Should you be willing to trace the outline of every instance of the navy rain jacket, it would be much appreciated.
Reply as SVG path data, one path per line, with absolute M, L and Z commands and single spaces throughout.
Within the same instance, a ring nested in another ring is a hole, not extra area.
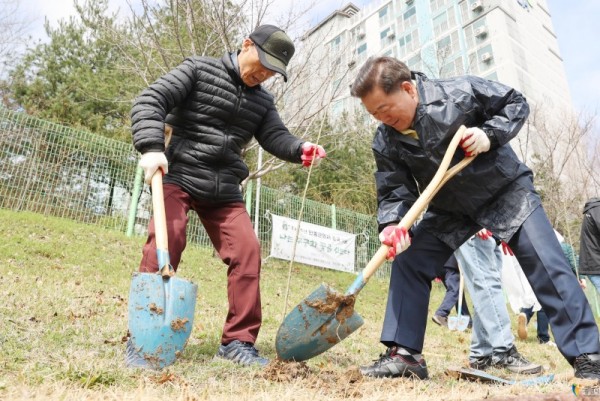
M 454 249 L 458 248 L 466 239 L 483 227 L 490 229 L 498 238 L 507 241 L 541 202 L 534 189 L 532 171 L 520 161 L 508 143 L 519 132 L 529 113 L 529 107 L 523 95 L 517 91 L 502 84 L 474 76 L 429 80 L 424 74 L 414 72 L 419 101 L 412 127 L 418 134 L 418 140 L 398 132 L 393 128 L 382 123 L 378 128 L 372 146 L 377 166 L 375 177 L 378 194 L 378 221 L 381 229 L 386 225 L 399 222 L 435 174 L 453 136 L 462 124 L 468 127 L 479 127 L 491 137 L 491 150 L 478 155 L 474 161 L 445 185 L 434 198 L 420 223 L 425 229 Z M 459 149 L 454 156 L 452 164 L 461 160 L 465 154 Z

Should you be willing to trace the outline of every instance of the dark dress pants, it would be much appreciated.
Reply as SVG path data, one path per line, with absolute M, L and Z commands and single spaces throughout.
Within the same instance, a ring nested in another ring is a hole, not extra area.
M 600 352 L 598 328 L 596 324 L 589 304 L 574 275 L 542 207 L 538 207 L 527 219 L 508 243 L 516 256 L 537 298 L 547 315 L 558 348 L 569 363 L 573 364 L 576 357 L 587 353 L 594 354 Z M 393 263 L 387 305 L 381 338 L 381 342 L 387 346 L 396 345 L 404 346 L 418 351 L 422 351 L 427 320 L 427 311 L 431 287 L 431 281 L 453 251 L 450 247 L 417 226 L 414 231 L 412 245 L 404 252 L 397 256 Z
M 562 248 L 542 207 L 538 207 L 531 215 L 508 243 L 516 256 L 538 300 L 547 316 L 558 348 L 565 358 L 572 364 L 577 356 L 584 354 L 594 354 L 600 352 L 598 328 L 594 319 L 591 308 L 563 252 Z

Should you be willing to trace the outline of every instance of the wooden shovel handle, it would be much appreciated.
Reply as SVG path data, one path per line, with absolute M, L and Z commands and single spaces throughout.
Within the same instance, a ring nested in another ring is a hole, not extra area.
M 160 255 L 162 251 L 164 257 L 158 257 L 159 264 L 158 268 L 164 278 L 172 275 L 168 254 L 168 239 L 166 218 L 164 202 L 163 183 L 162 181 L 163 173 L 161 169 L 157 169 L 151 179 L 153 215 L 155 230 L 155 237 L 157 252 Z M 171 127 L 167 126 L 165 128 L 165 148 L 169 145 L 172 132 Z M 166 259 L 163 263 L 161 267 L 161 259 Z
M 167 263 L 161 263 L 161 256 L 158 257 L 159 265 L 158 267 L 163 277 L 170 276 L 170 267 L 168 261 L 168 239 L 166 217 L 164 203 L 162 176 L 163 176 L 162 170 L 158 169 L 151 178 L 153 214 L 156 246 L 158 256 L 162 252 L 167 255 Z
M 448 147 L 448 148 L 436 173 L 429 184 L 402 219 L 397 227 L 402 227 L 407 230 L 411 227 L 439 190 L 447 181 L 459 172 L 470 163 L 476 156 L 466 157 L 449 170 L 448 169 L 450 163 L 466 128 L 465 126 L 461 126 L 455 134 Z M 376 271 L 386 260 L 387 254 L 390 247 L 386 245 L 382 245 L 369 262 L 362 272 L 363 286 Z

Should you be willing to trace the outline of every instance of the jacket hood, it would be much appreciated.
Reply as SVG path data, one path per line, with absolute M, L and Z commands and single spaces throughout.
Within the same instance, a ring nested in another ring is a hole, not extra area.
M 596 207 L 600 207 L 600 198 L 593 197 L 595 198 L 590 198 L 586 203 L 583 210 L 583 213 L 587 213 L 590 210 Z

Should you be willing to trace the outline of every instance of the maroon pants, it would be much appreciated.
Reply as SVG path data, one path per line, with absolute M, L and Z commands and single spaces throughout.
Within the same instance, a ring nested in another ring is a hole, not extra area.
M 262 321 L 259 283 L 261 263 L 260 246 L 244 204 L 240 202 L 221 204 L 195 201 L 177 185 L 165 184 L 164 189 L 165 210 L 167 223 L 169 255 L 173 268 L 177 269 L 182 253 L 186 246 L 186 227 L 189 219 L 187 213 L 191 208 L 197 213 L 221 259 L 227 266 L 229 310 L 226 319 L 222 336 L 222 343 L 228 343 L 236 339 L 240 341 L 254 343 L 257 337 Z M 143 248 L 143 255 L 139 271 L 144 272 L 158 272 L 158 265 L 156 249 L 154 222 L 152 218 L 149 225 L 149 233 L 147 241 Z

